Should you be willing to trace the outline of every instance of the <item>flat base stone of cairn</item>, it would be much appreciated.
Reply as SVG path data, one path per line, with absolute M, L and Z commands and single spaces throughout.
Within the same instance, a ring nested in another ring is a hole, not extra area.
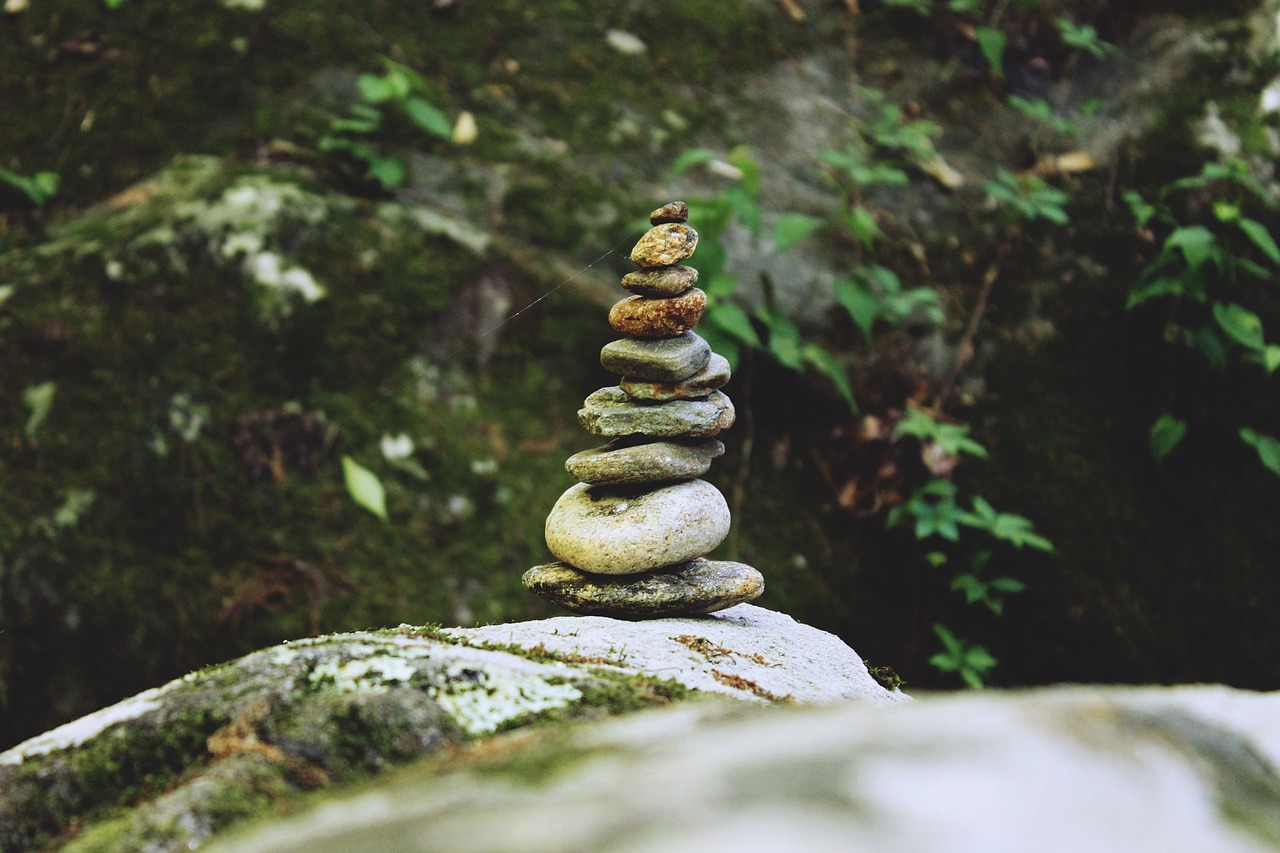
M 577 453 L 567 459 L 565 465 L 567 471 L 579 481 L 593 485 L 650 483 L 699 477 L 709 469 L 712 460 L 723 455 L 725 449 L 721 441 L 711 438 L 689 441 L 651 441 L 636 444 L 633 439 L 619 439 L 606 445 Z
M 642 574 L 619 577 L 588 574 L 562 561 L 536 566 L 525 573 L 522 580 L 528 590 L 575 613 L 629 619 L 649 619 L 673 616 L 704 615 L 755 599 L 763 592 L 764 580 L 760 572 L 748 565 L 731 561 L 696 560 Z
M 654 483 L 629 486 L 596 486 L 580 483 L 567 490 L 554 505 L 545 523 L 545 539 L 554 557 L 589 573 L 614 575 L 633 574 L 685 562 L 708 553 L 723 541 L 730 529 L 730 511 L 724 498 L 716 488 L 704 480 L 692 479 L 654 488 Z

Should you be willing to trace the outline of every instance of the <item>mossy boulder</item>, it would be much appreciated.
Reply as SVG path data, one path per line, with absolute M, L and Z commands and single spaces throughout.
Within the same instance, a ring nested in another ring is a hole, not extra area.
M 808 702 L 852 697 L 873 704 L 893 704 L 906 698 L 875 683 L 856 654 L 835 637 L 761 608 L 743 605 L 713 617 L 628 623 L 602 618 L 565 618 L 468 630 L 403 627 L 387 631 L 329 635 L 268 648 L 230 663 L 201 670 L 75 721 L 0 753 L 0 847 L 7 851 L 32 850 L 56 836 L 67 850 L 177 849 L 197 845 L 239 820 L 288 805 L 299 792 L 348 783 L 388 767 L 540 722 L 574 720 L 665 705 L 699 694 L 758 702 Z

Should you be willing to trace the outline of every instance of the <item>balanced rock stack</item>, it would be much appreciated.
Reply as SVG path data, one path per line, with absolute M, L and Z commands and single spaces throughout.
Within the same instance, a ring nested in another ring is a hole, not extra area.
M 732 425 L 736 415 L 729 398 L 719 390 L 730 378 L 729 364 L 693 331 L 705 307 L 706 295 L 696 287 L 698 270 L 680 264 L 696 250 L 698 233 L 687 224 L 688 210 L 684 202 L 672 202 L 650 214 L 652 228 L 638 241 L 629 258 L 642 269 L 622 277 L 622 286 L 635 295 L 618 302 L 609 313 L 610 326 L 625 337 L 607 344 L 601 351 L 601 365 L 621 377 L 619 384 L 597 390 L 586 398 L 577 418 L 590 433 L 613 439 L 609 444 L 573 455 L 565 467 L 580 482 L 562 494 L 546 520 L 546 542 L 559 561 L 530 569 L 522 578 L 526 588 L 576 613 L 636 619 L 709 613 L 757 597 L 764 587 L 758 570 L 737 562 L 708 560 L 703 556 L 720 544 L 730 529 L 730 511 L 719 490 L 698 478 L 725 449 L 715 436 Z

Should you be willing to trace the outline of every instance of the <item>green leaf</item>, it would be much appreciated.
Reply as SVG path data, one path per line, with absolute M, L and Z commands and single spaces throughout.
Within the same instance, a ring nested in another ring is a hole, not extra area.
M 829 352 L 816 344 L 810 344 L 805 346 L 802 353 L 805 361 L 814 367 L 833 383 L 853 413 L 858 414 L 859 410 L 848 375 L 844 369 Z
M 451 123 L 442 111 L 420 97 L 410 97 L 404 103 L 405 112 L 416 125 L 426 131 L 442 138 L 448 139 L 452 137 L 453 128 Z
M 716 159 L 716 153 L 710 148 L 691 148 L 684 151 L 677 157 L 671 168 L 671 176 L 679 176 L 695 165 L 710 162 Z
M 749 146 L 739 145 L 730 151 L 726 158 L 729 163 L 739 169 L 742 174 L 741 182 L 742 186 L 753 199 L 760 194 L 760 167 Z
M 762 342 L 746 311 L 736 304 L 727 302 L 720 302 L 707 312 L 707 318 L 708 322 L 744 344 L 758 349 L 763 347 Z
M 356 504 L 372 513 L 384 522 L 388 520 L 385 502 L 385 490 L 376 474 L 360 465 L 348 456 L 343 456 L 342 461 L 345 485 L 350 495 Z
M 1149 444 L 1152 455 L 1157 461 L 1161 460 L 1171 452 L 1183 438 L 1187 427 L 1186 423 L 1166 411 L 1156 421 L 1150 429 Z
M 807 237 L 819 229 L 823 224 L 823 220 L 819 218 L 797 213 L 784 213 L 779 217 L 775 226 L 775 245 L 778 251 L 784 251 Z
M 1269 470 L 1280 476 L 1280 441 L 1274 437 L 1266 434 L 1261 434 L 1250 428 L 1246 427 L 1239 430 L 1239 437 L 1247 444 L 1253 447 L 1257 453 L 1262 464 Z
M 802 371 L 804 363 L 800 345 L 800 336 L 798 330 L 789 318 L 777 313 L 763 313 L 758 315 L 768 328 L 767 350 L 783 365 L 793 370 Z
M 393 94 L 392 88 L 386 78 L 369 74 L 361 74 L 357 80 L 357 85 L 363 98 L 370 103 L 380 103 L 390 99 Z
M 1280 250 L 1268 229 L 1263 224 L 1248 218 L 1240 218 L 1235 222 L 1238 226 L 1250 240 L 1258 248 L 1274 263 L 1280 263 Z
M 398 186 L 403 181 L 405 174 L 405 168 L 403 164 L 398 158 L 386 156 L 370 155 L 367 159 L 367 166 L 369 175 L 387 188 Z
M 3 306 L 12 296 L 15 291 L 15 287 L 12 285 L 0 285 L 0 306 Z
M 1198 296 L 1197 301 L 1203 301 L 1203 294 L 1196 292 L 1199 288 L 1188 291 L 1185 278 L 1161 276 L 1133 286 L 1130 290 L 1127 302 L 1126 309 L 1130 310 L 1142 303 L 1154 298 L 1169 295 L 1185 295 Z
M 726 188 L 723 195 L 730 203 L 740 222 L 749 229 L 755 238 L 759 238 L 763 228 L 761 213 L 755 196 L 742 186 Z
M 1213 315 L 1219 326 L 1230 338 L 1248 349 L 1261 353 L 1266 347 L 1261 319 L 1254 313 L 1235 303 L 1213 303 Z
M 845 214 L 845 221 L 853 235 L 868 248 L 872 247 L 876 238 L 882 236 L 882 232 L 872 213 L 862 206 L 855 206 Z
M 24 430 L 24 435 L 29 439 L 33 438 L 35 434 L 46 419 L 51 409 L 55 391 L 55 383 L 50 380 L 39 385 L 29 387 L 23 391 L 23 402 L 30 411 Z
M 1267 345 L 1263 354 L 1263 364 L 1268 374 L 1274 373 L 1280 365 L 1280 346 L 1274 345 Z
M 66 491 L 63 504 L 54 512 L 53 519 L 55 525 L 64 528 L 74 526 L 94 502 L 96 495 L 93 489 L 71 489 Z
M 1127 190 L 1121 195 L 1128 206 L 1137 224 L 1141 228 L 1146 226 L 1156 212 L 1155 206 L 1148 204 L 1136 190 Z
M 837 278 L 833 283 L 836 299 L 849 315 L 867 340 L 871 340 L 872 330 L 879 313 L 879 300 L 876 295 L 869 287 L 855 280 L 846 278 Z
M 1217 263 L 1221 254 L 1216 235 L 1204 226 L 1185 226 L 1176 229 L 1167 237 L 1164 244 L 1166 248 L 1177 248 L 1181 250 L 1189 266 L 1194 270 L 1210 259 Z
M 984 26 L 974 28 L 974 37 L 991 70 L 997 74 L 1002 74 L 1004 52 L 1007 42 L 1007 36 L 999 29 Z

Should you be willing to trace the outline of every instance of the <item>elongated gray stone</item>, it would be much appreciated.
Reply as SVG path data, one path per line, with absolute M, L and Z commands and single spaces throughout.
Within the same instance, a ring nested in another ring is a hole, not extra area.
M 722 355 L 712 352 L 709 362 L 702 370 L 687 379 L 677 382 L 662 382 L 624 377 L 618 385 L 628 396 L 636 400 L 651 401 L 664 401 L 696 398 L 706 396 L 721 388 L 729 381 L 731 374 L 729 362 Z
M 706 472 L 712 460 L 724 454 L 724 445 L 716 439 L 708 438 L 687 442 L 658 441 L 639 444 L 629 443 L 622 440 L 575 454 L 565 461 L 566 470 L 579 481 L 591 484 L 613 484 L 646 483 L 697 477 Z
M 654 297 L 674 297 L 697 284 L 699 277 L 698 269 L 680 264 L 671 266 L 641 270 L 624 275 L 621 281 L 621 286 L 632 293 Z
M 711 613 L 759 597 L 765 584 L 760 572 L 748 565 L 727 561 L 696 560 L 642 574 L 621 578 L 586 574 L 561 561 L 533 567 L 524 574 L 522 582 L 530 591 L 575 613 L 635 620 Z
M 736 412 L 729 398 L 719 390 L 699 400 L 674 400 L 666 402 L 642 402 L 634 400 L 618 386 L 608 386 L 590 394 L 577 414 L 581 426 L 593 434 L 614 437 L 641 435 L 656 437 L 704 437 L 713 436 L 734 424 Z
M 638 573 L 691 560 L 714 549 L 728 534 L 731 514 L 723 497 L 713 485 L 695 478 L 654 489 L 651 484 L 635 486 L 591 486 L 582 482 L 568 489 L 555 504 L 546 520 L 545 539 L 554 557 L 589 573 L 614 575 Z
M 607 343 L 601 350 L 600 361 L 603 368 L 621 376 L 672 382 L 683 380 L 702 370 L 709 362 L 711 351 L 709 344 L 693 331 L 687 331 L 675 337 L 643 340 L 624 338 Z

